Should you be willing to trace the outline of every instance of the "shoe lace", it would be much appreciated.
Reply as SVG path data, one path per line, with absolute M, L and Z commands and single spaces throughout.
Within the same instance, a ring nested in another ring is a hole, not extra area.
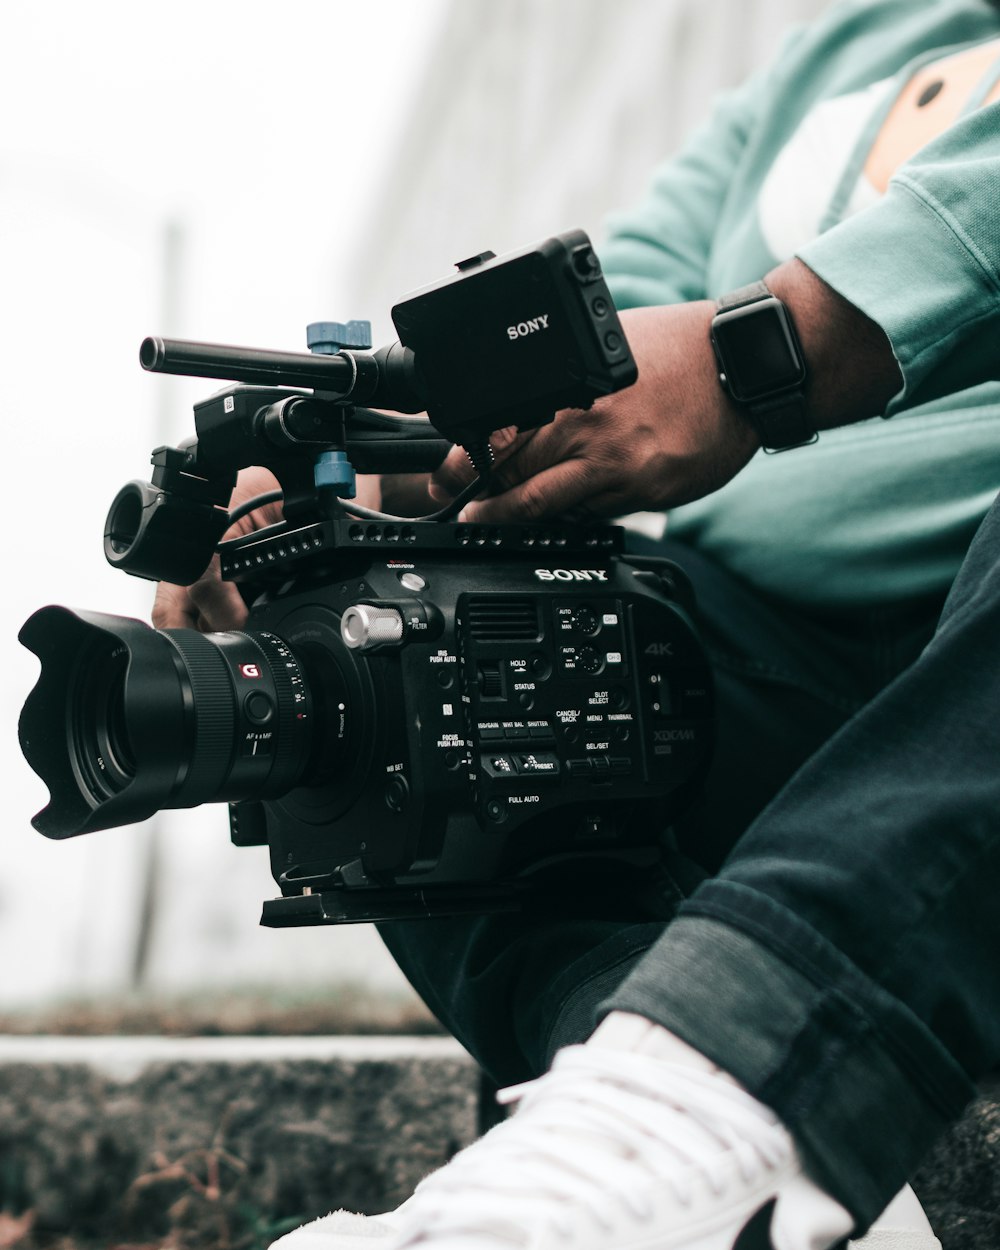
M 541 1225 L 567 1240 L 572 1235 L 574 1215 L 584 1213 L 610 1234 L 622 1209 L 640 1223 L 654 1215 L 653 1194 L 667 1185 L 681 1205 L 691 1205 L 700 1184 L 721 1195 L 738 1174 L 747 1185 L 792 1158 L 792 1141 L 774 1116 L 743 1090 L 719 1075 L 630 1053 L 576 1045 L 560 1052 L 552 1069 L 539 1079 L 500 1091 L 497 1099 L 504 1104 L 520 1103 L 516 1113 L 419 1185 L 413 1198 L 414 1230 L 399 1242 L 400 1250 L 424 1240 L 480 1233 L 514 1245 L 524 1245 Z

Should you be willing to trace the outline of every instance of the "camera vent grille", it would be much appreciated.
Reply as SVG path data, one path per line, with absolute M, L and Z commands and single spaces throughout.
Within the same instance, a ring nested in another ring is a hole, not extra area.
M 521 641 L 538 639 L 538 613 L 536 601 L 529 598 L 505 598 L 497 596 L 469 598 L 466 605 L 466 620 L 470 636 L 478 641 Z

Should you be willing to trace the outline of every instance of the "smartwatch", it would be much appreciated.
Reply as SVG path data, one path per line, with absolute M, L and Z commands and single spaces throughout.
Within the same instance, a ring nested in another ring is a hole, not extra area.
M 804 388 L 806 373 L 803 355 L 790 314 L 781 300 L 774 295 L 762 281 L 735 291 L 719 300 L 711 329 L 711 341 L 719 370 L 720 382 L 731 398 L 740 405 L 758 434 L 765 452 L 781 451 L 813 443 L 819 436 L 807 418 Z

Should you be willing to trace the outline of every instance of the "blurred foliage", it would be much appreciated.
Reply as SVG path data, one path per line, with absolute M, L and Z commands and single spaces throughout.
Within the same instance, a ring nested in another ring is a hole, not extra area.
M 150 1169 L 134 1179 L 115 1209 L 105 1211 L 102 1230 L 95 1236 L 48 1232 L 38 1225 L 33 1208 L 16 1215 L 0 1211 L 0 1250 L 266 1250 L 274 1240 L 304 1222 L 298 1217 L 273 1220 L 255 1208 L 244 1162 L 224 1147 L 225 1124 L 206 1149 L 191 1150 L 172 1160 L 161 1152 L 153 1153 Z M 150 1240 L 150 1228 L 158 1230 Z
M 259 1196 L 243 1161 L 226 1147 L 224 1122 L 209 1145 L 173 1157 L 154 1152 L 147 1170 L 135 1178 L 113 1208 L 102 1214 L 100 1236 L 92 1229 L 78 1235 L 44 1229 L 31 1204 L 32 1197 L 16 1175 L 0 1175 L 0 1250 L 265 1250 L 274 1240 L 312 1216 L 278 1217 L 259 1208 Z M 443 1033 L 441 1027 L 414 995 L 373 993 L 364 986 L 340 984 L 329 990 L 244 988 L 173 996 L 151 995 L 67 999 L 37 1007 L 0 1011 L 0 1033 L 11 1035 L 119 1036 L 228 1036 L 423 1035 Z
M 63 1232 L 49 1234 L 37 1226 L 33 1209 L 18 1215 L 0 1212 L 0 1250 L 266 1250 L 275 1239 L 303 1223 L 299 1217 L 274 1221 L 255 1209 L 246 1185 L 241 1184 L 246 1166 L 217 1142 L 206 1150 L 192 1151 L 173 1161 L 161 1155 L 154 1156 L 152 1170 L 136 1178 L 123 1198 L 120 1209 L 107 1212 L 107 1231 L 95 1237 L 79 1237 Z M 129 1240 L 129 1230 L 149 1229 L 151 1222 L 163 1230 L 152 1239 Z

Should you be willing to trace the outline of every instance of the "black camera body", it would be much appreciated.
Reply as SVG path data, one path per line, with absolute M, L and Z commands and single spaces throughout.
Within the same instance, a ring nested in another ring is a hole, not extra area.
M 275 926 L 416 918 L 511 908 L 570 865 L 625 866 L 643 872 L 656 863 L 670 818 L 694 795 L 709 761 L 713 725 L 711 675 L 694 626 L 694 603 L 682 571 L 667 560 L 628 555 L 620 527 L 562 523 L 483 526 L 456 521 L 462 500 L 430 518 L 394 518 L 352 504 L 355 471 L 392 473 L 433 470 L 457 438 L 489 481 L 488 434 L 503 425 L 533 428 L 567 406 L 582 406 L 635 380 L 635 365 L 588 239 L 575 231 L 523 252 L 462 262 L 458 274 L 393 309 L 401 341 L 375 352 L 329 343 L 330 323 L 321 325 L 324 357 L 147 338 L 139 354 L 145 369 L 240 380 L 195 406 L 195 438 L 154 450 L 152 482 L 130 482 L 113 501 L 104 533 L 108 561 L 136 576 L 189 584 L 217 552 L 223 577 L 238 584 L 251 611 L 243 628 L 208 634 L 54 606 L 35 612 L 19 636 L 42 660 L 42 673 L 20 717 L 21 750 L 49 787 L 51 801 L 32 821 L 45 836 L 63 838 L 145 819 L 164 809 L 227 801 L 234 843 L 268 846 L 281 896 L 265 903 L 262 923 Z M 228 510 L 238 470 L 255 464 L 269 468 L 278 480 L 284 520 L 236 538 L 222 538 L 240 511 Z M 408 413 L 426 407 L 429 420 L 365 410 L 362 401 Z
M 482 910 L 514 902 L 532 874 L 561 860 L 603 856 L 650 864 L 658 855 L 658 833 L 696 785 L 708 759 L 712 733 L 711 679 L 690 619 L 690 599 L 680 570 L 664 561 L 629 562 L 620 551 L 620 531 L 595 530 L 577 538 L 564 527 L 447 527 L 442 545 L 399 544 L 397 526 L 346 527 L 349 549 L 253 609 L 245 630 L 281 637 L 315 691 L 326 677 L 321 751 L 338 766 L 269 802 L 239 802 L 232 807 L 232 839 L 270 845 L 272 872 L 286 897 L 264 904 L 264 923 L 277 925 Z M 247 726 L 244 751 L 254 751 L 260 733 Z M 253 675 L 242 683 L 251 698 L 259 682 Z

